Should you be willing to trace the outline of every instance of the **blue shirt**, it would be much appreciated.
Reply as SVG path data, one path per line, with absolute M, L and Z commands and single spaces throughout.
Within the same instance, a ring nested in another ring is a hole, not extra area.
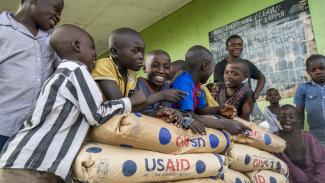
M 195 86 L 194 79 L 193 81 L 191 74 L 186 71 L 183 72 L 183 73 L 178 76 L 172 84 L 172 88 L 181 90 L 187 93 L 185 99 L 178 102 L 175 107 L 181 110 L 182 111 L 193 111 L 193 112 L 197 109 L 203 108 L 207 105 L 205 99 L 203 90 L 200 88 L 200 84 L 196 85 Z
M 325 128 L 325 86 L 321 86 L 312 81 L 309 81 L 300 85 L 299 86 L 294 97 L 294 101 L 297 106 L 305 106 L 305 107 L 307 114 L 307 120 L 310 129 Z
M 4 12 L 0 14 L 0 104 L 1 108 L 0 113 L 0 135 L 7 136 L 13 136 L 19 129 L 24 121 L 31 118 L 39 93 L 44 82 L 53 74 L 54 68 L 60 61 L 51 47 L 49 43 L 50 35 L 51 31 L 45 31 L 39 30 L 37 35 L 33 36 L 31 32 L 22 24 L 12 18 L 13 14 L 14 13 Z

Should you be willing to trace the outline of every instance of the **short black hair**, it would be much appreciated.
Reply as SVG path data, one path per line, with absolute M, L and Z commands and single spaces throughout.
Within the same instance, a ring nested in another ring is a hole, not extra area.
M 148 57 L 154 55 L 165 55 L 170 58 L 170 56 L 166 51 L 159 49 L 155 50 L 153 50 L 148 52 L 147 55 Z
M 310 56 L 309 56 L 306 61 L 306 68 L 308 69 L 310 65 L 311 62 L 319 60 L 324 60 L 325 62 L 325 56 L 320 54 L 314 54 Z
M 25 1 L 26 0 L 20 0 L 20 2 L 22 5 Z
M 277 91 L 279 94 L 279 91 L 275 88 L 270 88 L 266 90 L 266 96 L 267 94 L 268 93 L 272 91 Z
M 112 31 L 109 37 L 108 44 L 109 42 L 109 50 L 113 47 L 120 47 L 124 45 L 128 40 L 127 38 L 135 37 L 140 39 L 143 40 L 139 33 L 136 31 L 130 28 L 124 27 L 120 28 L 119 28 Z
M 199 62 L 203 63 L 203 61 L 207 61 L 209 60 L 213 61 L 213 56 L 211 52 L 206 48 L 204 46 L 198 45 L 194 45 L 188 50 L 185 56 L 186 67 L 187 65 L 188 69 L 191 69 L 199 67 Z
M 229 40 L 236 39 L 241 39 L 243 42 L 243 39 L 238 35 L 232 35 L 228 37 L 226 41 L 226 46 L 229 44 L 227 43 L 231 41 Z
M 293 109 L 297 114 L 297 108 L 294 106 L 290 104 L 286 104 L 282 106 L 281 105 L 280 110 L 282 110 Z
M 227 63 L 228 66 L 228 64 L 239 65 L 237 64 L 241 65 L 240 69 L 247 78 L 249 73 L 249 68 L 246 60 L 240 58 L 236 58 L 232 61 Z

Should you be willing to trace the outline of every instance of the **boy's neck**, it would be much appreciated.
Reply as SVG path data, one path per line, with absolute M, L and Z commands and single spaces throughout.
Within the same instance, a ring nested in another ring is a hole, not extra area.
M 163 86 L 158 86 L 151 82 L 150 80 L 146 79 L 149 86 L 149 88 L 150 86 L 152 90 L 156 92 L 157 92 L 161 91 L 162 87 Z
M 232 62 L 234 59 L 235 58 L 230 55 L 229 55 L 224 59 L 228 62 Z
M 269 107 L 272 108 L 280 108 L 280 106 L 279 102 L 275 103 L 270 103 Z
M 18 10 L 13 16 L 14 19 L 18 22 L 22 24 L 31 32 L 34 37 L 36 37 L 38 33 L 39 29 L 36 24 L 35 24 L 30 16 L 26 15 L 27 13 L 22 10 Z
M 201 71 L 193 70 L 188 69 L 188 70 L 185 71 L 189 72 L 192 77 L 193 80 L 196 86 L 200 81 L 198 73 Z
M 319 85 L 323 87 L 325 84 L 325 82 L 321 83 L 317 82 L 313 80 L 313 82 L 314 82 Z
M 127 68 L 123 67 L 120 63 L 120 62 L 115 59 L 112 57 L 112 58 L 114 62 L 118 68 L 119 73 L 122 75 L 123 78 L 127 73 Z

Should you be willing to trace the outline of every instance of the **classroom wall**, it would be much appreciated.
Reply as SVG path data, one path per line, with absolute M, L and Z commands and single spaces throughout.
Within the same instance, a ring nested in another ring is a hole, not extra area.
M 186 51 L 191 45 L 199 44 L 209 48 L 208 32 L 258 11 L 281 1 L 282 0 L 269 0 L 265 1 L 257 0 L 234 0 L 230 1 L 218 0 L 194 0 L 170 15 L 164 18 L 143 30 L 141 33 L 145 41 L 146 47 L 146 51 L 148 51 L 159 48 L 167 51 L 171 56 L 172 60 L 183 59 Z M 320 13 L 324 10 L 321 9 L 325 7 L 325 0 L 309 0 L 310 9 L 312 18 L 312 22 L 317 46 L 318 52 L 325 55 L 325 22 L 322 14 Z

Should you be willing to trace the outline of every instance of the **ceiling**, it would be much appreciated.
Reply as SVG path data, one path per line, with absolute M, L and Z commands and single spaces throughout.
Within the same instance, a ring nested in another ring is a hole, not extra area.
M 111 31 L 119 27 L 129 27 L 134 29 L 140 31 L 173 12 L 191 1 L 192 0 L 64 0 L 65 4 L 64 10 L 63 10 L 60 24 L 68 23 L 78 25 L 86 30 L 94 37 L 96 45 L 97 52 L 100 53 L 106 50 L 108 45 L 107 44 L 108 36 Z M 20 0 L 0 0 L 0 11 L 5 10 L 16 11 L 19 5 Z

